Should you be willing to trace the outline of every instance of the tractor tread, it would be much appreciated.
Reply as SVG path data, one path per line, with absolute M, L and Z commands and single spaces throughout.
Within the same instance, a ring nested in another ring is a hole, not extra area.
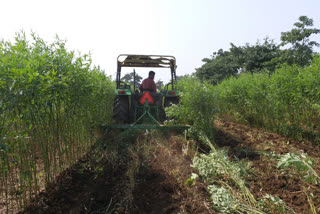
M 127 96 L 116 96 L 115 99 L 113 109 L 113 123 L 120 124 L 124 124 L 129 122 L 129 101 Z

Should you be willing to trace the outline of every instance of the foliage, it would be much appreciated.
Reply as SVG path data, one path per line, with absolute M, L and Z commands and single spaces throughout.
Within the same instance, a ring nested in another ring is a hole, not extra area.
M 247 45 L 241 48 L 243 49 L 244 58 L 241 70 L 243 72 L 257 73 L 262 72 L 266 70 L 270 71 L 274 71 L 277 65 L 273 62 L 272 63 L 272 59 L 273 59 L 279 55 L 279 49 L 278 45 L 275 44 L 273 40 L 272 40 L 267 37 L 267 38 L 264 39 L 263 43 L 258 42 L 254 45 L 245 44 Z
M 209 154 L 201 154 L 200 157 L 194 157 L 192 167 L 197 170 L 202 179 L 209 184 L 208 186 L 208 190 L 210 194 L 214 209 L 220 212 L 227 213 L 262 213 L 266 212 L 279 213 L 285 213 L 289 211 L 294 214 L 294 211 L 287 206 L 280 198 L 267 195 L 263 198 L 262 198 L 257 202 L 246 186 L 244 178 L 248 173 L 247 167 L 240 163 L 229 161 L 226 151 L 213 149 Z M 232 188 L 236 186 L 240 194 L 240 195 Z
M 271 60 L 278 55 L 279 48 L 273 41 L 268 38 L 265 38 L 263 43 L 258 42 L 254 45 L 247 44 L 244 46 L 236 46 L 232 43 L 229 51 L 223 51 L 221 48 L 218 52 L 214 52 L 210 59 L 206 58 L 201 61 L 206 63 L 196 70 L 196 75 L 202 80 L 208 80 L 212 84 L 216 85 L 228 77 L 234 76 L 235 78 L 241 72 L 245 72 L 254 73 L 263 71 L 265 69 L 274 70 L 276 65 Z
M 121 81 L 123 81 L 132 85 L 133 87 L 134 83 L 134 72 L 130 72 L 132 73 L 125 74 L 121 79 Z M 141 81 L 143 78 L 136 73 L 135 76 L 135 88 L 137 89 L 141 83 Z
M 201 154 L 200 157 L 194 157 L 192 167 L 200 172 L 199 173 L 206 182 L 210 184 L 214 184 L 219 179 L 224 181 L 228 183 L 232 186 L 236 185 L 243 194 L 246 200 L 245 201 L 251 206 L 255 206 L 256 202 L 255 199 L 245 185 L 244 178 L 243 180 L 243 175 L 247 173 L 242 164 L 235 162 L 230 161 L 225 151 L 213 149 L 208 155 L 205 154 Z
M 201 61 L 205 62 L 205 64 L 200 67 L 196 69 L 196 75 L 199 79 L 204 80 L 208 80 L 208 82 L 215 85 L 216 84 L 220 82 L 224 79 L 229 76 L 235 76 L 238 72 L 240 68 L 239 64 L 235 57 L 234 58 L 234 54 L 231 50 L 229 51 L 224 51 L 221 48 L 218 52 L 214 52 L 210 59 L 206 58 Z
M 213 149 L 209 154 L 201 154 L 200 157 L 194 157 L 192 167 L 199 172 L 199 174 L 203 180 L 209 184 L 208 188 L 213 204 L 213 208 L 221 212 L 228 213 L 261 213 L 257 207 L 257 204 L 255 199 L 246 186 L 243 178 L 242 177 L 246 172 L 242 167 L 242 165 L 236 162 L 231 162 L 226 154 L 223 150 L 217 150 Z M 231 186 L 236 186 L 240 192 L 240 196 L 236 194 L 234 190 L 232 190 Z M 222 186 L 220 188 L 215 184 L 219 184 Z
M 188 178 L 185 182 L 186 185 L 189 186 L 194 186 L 196 184 L 196 180 L 200 177 L 196 174 L 194 173 L 192 173 L 190 178 Z
M 163 81 L 159 79 L 155 84 L 156 84 L 156 88 L 159 90 L 161 90 L 162 89 L 164 85 Z
M 180 80 L 177 84 L 177 88 L 179 92 L 179 104 L 167 108 L 166 112 L 169 117 L 174 117 L 179 123 L 183 123 L 193 125 L 193 129 L 204 133 L 204 135 L 209 137 L 210 140 L 213 140 L 213 125 L 212 121 L 215 116 L 217 112 L 217 108 L 215 102 L 216 96 L 213 90 L 213 86 L 209 84 L 205 83 L 201 83 L 198 78 L 193 77 L 185 77 Z
M 310 158 L 308 158 L 306 154 L 302 153 L 301 154 L 293 153 L 288 153 L 284 155 L 278 160 L 278 168 L 286 169 L 290 169 L 293 165 L 297 172 L 301 173 L 303 177 L 307 182 L 312 183 L 319 184 L 320 180 L 320 178 L 316 172 L 313 168 L 314 164 L 314 161 Z
M 262 198 L 260 199 L 258 203 L 261 208 L 265 211 L 269 213 L 296 213 L 291 208 L 287 206 L 285 202 L 278 197 L 275 197 L 269 194 L 267 194 Z
M 0 193 L 6 195 L 7 205 L 11 198 L 8 192 L 19 192 L 16 201 L 20 207 L 26 202 L 27 196 L 39 191 L 44 182 L 48 183 L 52 181 L 58 173 L 76 161 L 95 141 L 94 132 L 95 127 L 103 123 L 111 122 L 113 89 L 114 87 L 110 79 L 99 68 L 91 66 L 91 57 L 85 54 L 77 56 L 72 52 L 66 51 L 65 42 L 58 38 L 50 45 L 33 33 L 31 42 L 27 40 L 25 33 L 17 33 L 14 43 L 2 41 L 0 43 L 0 140 L 0 186 L 4 191 Z
M 232 196 L 232 193 L 227 189 L 223 187 L 219 187 L 215 185 L 209 185 L 208 188 L 208 190 L 211 196 L 210 197 L 212 201 L 213 205 L 213 209 L 214 209 L 222 213 L 232 213 L 236 212 L 237 208 L 238 207 L 240 202 Z
M 266 37 L 262 43 L 258 40 L 256 44 L 254 45 L 247 44 L 243 46 L 237 46 L 232 43 L 230 49 L 226 51 L 222 49 L 210 56 L 210 58 L 205 58 L 201 61 L 205 62 L 201 67 L 196 69 L 196 76 L 202 80 L 206 80 L 210 83 L 215 85 L 223 81 L 224 79 L 232 77 L 238 77 L 240 73 L 258 73 L 266 71 L 272 73 L 284 63 L 291 65 L 295 64 L 301 66 L 306 66 L 311 62 L 314 54 L 313 49 L 314 46 L 320 46 L 317 42 L 309 40 L 309 36 L 320 33 L 320 29 L 312 28 L 307 28 L 313 26 L 313 20 L 305 16 L 300 16 L 298 22 L 294 24 L 295 28 L 288 32 L 281 32 L 281 44 L 279 45 L 272 40 Z M 279 49 L 289 44 L 291 44 L 291 47 L 284 49 Z
M 319 43 L 309 40 L 309 36 L 320 33 L 320 29 L 314 28 L 307 28 L 313 26 L 313 19 L 309 18 L 306 16 L 299 16 L 299 22 L 294 23 L 295 28 L 290 31 L 281 33 L 281 46 L 284 46 L 288 44 L 292 44 L 290 48 L 282 51 L 279 59 L 282 63 L 285 62 L 289 64 L 296 64 L 300 66 L 305 66 L 309 64 L 312 59 L 313 53 L 313 46 L 319 47 Z
M 299 139 L 306 138 L 314 140 L 319 139 L 319 134 L 315 127 L 319 127 L 320 123 L 319 119 L 320 113 L 319 99 L 320 89 L 319 79 L 320 71 L 320 57 L 316 56 L 309 67 L 303 68 L 294 65 L 292 66 L 285 65 L 281 69 L 277 69 L 271 76 L 267 73 L 252 74 L 243 74 L 237 78 L 229 78 L 214 88 L 218 95 L 217 104 L 220 110 L 220 116 L 229 119 L 246 123 L 259 127 L 263 127 L 286 136 L 290 136 Z

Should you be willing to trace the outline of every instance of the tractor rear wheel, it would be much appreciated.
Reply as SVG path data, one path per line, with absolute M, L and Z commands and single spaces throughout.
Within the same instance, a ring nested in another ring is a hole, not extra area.
M 116 96 L 114 101 L 113 112 L 113 123 L 118 124 L 124 124 L 129 123 L 129 101 L 128 96 Z

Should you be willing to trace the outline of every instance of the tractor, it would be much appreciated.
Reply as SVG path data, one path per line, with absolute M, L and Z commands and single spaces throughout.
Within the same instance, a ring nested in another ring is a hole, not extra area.
M 173 104 L 178 104 L 179 100 L 179 94 L 175 87 L 176 79 L 176 60 L 174 56 L 158 55 L 132 55 L 122 54 L 117 57 L 117 62 L 116 86 L 113 113 L 113 124 L 110 125 L 111 128 L 118 128 L 151 129 L 181 129 L 185 130 L 189 127 L 181 126 L 165 126 L 162 124 L 166 117 L 163 109 Z M 170 68 L 171 79 L 169 83 L 165 85 L 163 89 L 155 93 L 145 89 L 139 91 L 136 87 L 135 70 L 134 71 L 134 75 L 133 86 L 125 82 L 121 81 L 121 70 L 123 67 L 142 68 Z

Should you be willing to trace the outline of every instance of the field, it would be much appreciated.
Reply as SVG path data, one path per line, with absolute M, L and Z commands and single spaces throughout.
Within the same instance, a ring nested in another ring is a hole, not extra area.
M 284 65 L 274 73 L 241 74 L 236 78 L 230 78 L 215 86 L 201 81 L 193 76 L 183 78 L 177 83 L 181 102 L 166 109 L 166 114 L 170 119 L 166 124 L 189 124 L 191 128 L 186 136 L 182 132 L 158 131 L 106 130 L 103 125 L 111 123 L 115 83 L 97 67 L 92 66 L 90 56 L 67 51 L 63 40 L 58 39 L 50 45 L 34 34 L 30 43 L 24 34 L 18 34 L 14 43 L 0 42 L 0 91 L 3 97 L 0 101 L 1 122 L 0 127 L 0 213 L 320 213 L 319 104 L 320 85 L 318 77 L 320 73 L 320 56 L 315 56 L 310 66 L 303 67 Z
M 210 195 L 206 189 L 208 183 L 201 180 L 192 181 L 190 178 L 192 173 L 198 173 L 191 166 L 194 155 L 199 154 L 207 154 L 209 148 L 192 140 L 185 140 L 183 134 L 171 132 L 167 133 L 155 131 L 148 134 L 141 132 L 113 132 L 103 137 L 93 146 L 89 152 L 74 165 L 60 174 L 57 179 L 53 182 L 33 200 L 22 213 L 220 213 L 211 208 L 214 204 L 210 199 Z M 246 177 L 246 185 L 255 198 L 262 198 L 268 194 L 274 196 L 261 210 L 270 210 L 262 213 L 309 213 L 311 202 L 318 210 L 319 204 L 319 187 L 304 180 L 297 171 L 283 172 L 277 166 L 276 155 L 303 151 L 315 160 L 315 169 L 319 174 L 319 148 L 314 146 L 309 142 L 303 143 L 262 130 L 230 122 L 216 121 L 217 130 L 215 139 L 219 149 L 228 149 L 228 156 L 231 160 L 248 164 L 249 168 Z M 215 177 L 215 182 L 222 182 L 221 177 Z M 281 202 L 276 198 L 282 198 Z

